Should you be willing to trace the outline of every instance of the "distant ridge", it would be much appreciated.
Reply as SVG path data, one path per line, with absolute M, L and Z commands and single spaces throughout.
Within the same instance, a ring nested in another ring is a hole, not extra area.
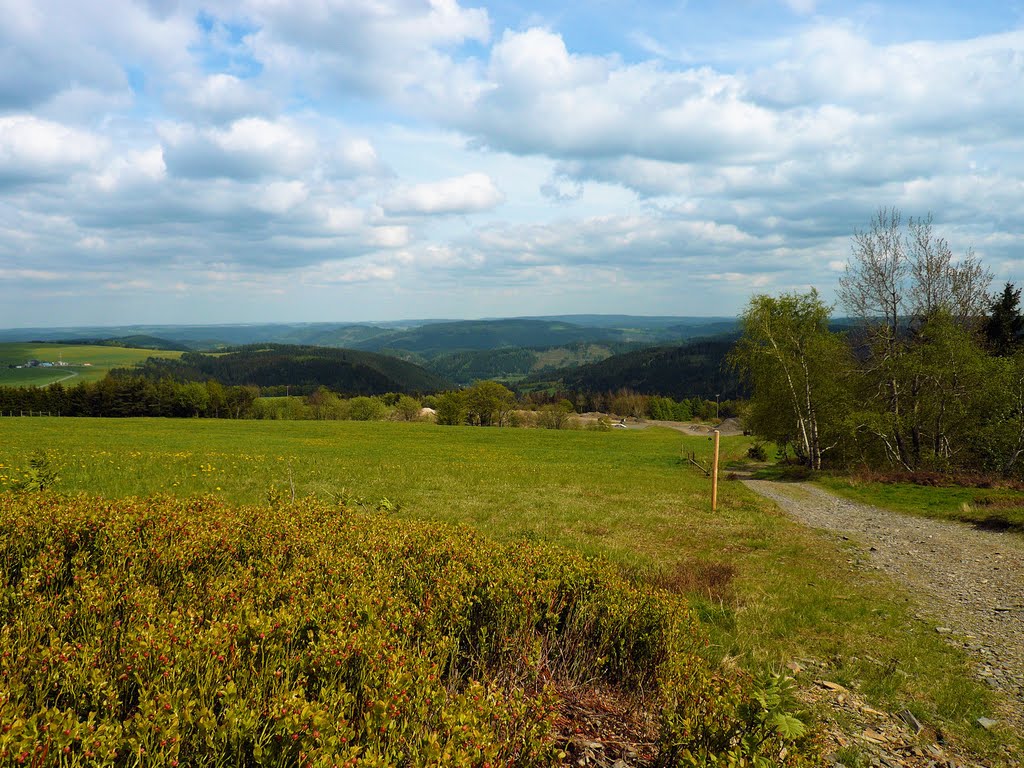
M 156 338 L 194 349 L 215 349 L 261 343 L 269 343 L 358 348 L 374 351 L 388 349 L 435 354 L 512 346 L 547 347 L 577 342 L 632 342 L 652 344 L 670 342 L 734 331 L 737 325 L 735 318 L 576 314 L 572 315 L 464 320 L 425 319 L 378 322 L 259 323 L 228 324 L 88 326 L 81 327 L 0 329 L 0 342 L 56 341 L 78 343 L 99 339 Z
M 138 368 L 122 369 L 115 374 L 121 376 L 139 375 L 156 380 L 166 377 L 185 382 L 215 380 L 226 386 L 253 385 L 264 387 L 295 387 L 297 392 L 309 392 L 321 385 L 346 395 L 372 395 L 390 393 L 430 393 L 446 389 L 450 385 L 445 379 L 417 365 L 392 357 L 370 352 L 322 347 L 285 345 L 253 345 L 214 355 L 192 352 L 186 353 L 178 360 L 150 359 Z
M 71 339 L 60 339 L 53 342 L 46 341 L 42 343 L 54 343 L 81 346 L 104 346 L 143 349 L 179 351 L 188 351 L 192 348 L 182 342 L 169 340 L 147 335 L 131 335 L 119 337 L 90 339 L 75 338 Z

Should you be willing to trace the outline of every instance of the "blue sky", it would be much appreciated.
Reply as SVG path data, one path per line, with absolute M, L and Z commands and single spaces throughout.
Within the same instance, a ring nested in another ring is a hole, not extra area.
M 474 317 L 587 312 L 699 315 L 737 314 L 753 293 L 817 289 L 831 302 L 856 229 L 866 227 L 879 206 L 898 206 L 907 216 L 934 215 L 936 229 L 960 255 L 972 247 L 1001 282 L 1024 280 L 1024 2 L 827 2 L 823 0 L 724 0 L 720 2 L 473 2 L 400 0 L 112 0 L 97 6 L 70 0 L 0 0 L 0 299 L 0 327 L 100 324 L 374 320 L 419 317 Z

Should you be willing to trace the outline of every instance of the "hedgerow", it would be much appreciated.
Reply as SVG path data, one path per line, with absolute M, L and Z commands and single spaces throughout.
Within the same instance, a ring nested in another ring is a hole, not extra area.
M 109 501 L 44 493 L 0 494 L 0 763 L 25 765 L 292 766 L 540 766 L 557 764 L 563 756 L 549 735 L 558 705 L 558 683 L 614 686 L 660 710 L 662 763 L 745 765 L 756 759 L 801 764 L 800 734 L 759 687 L 710 667 L 701 651 L 705 639 L 680 597 L 636 589 L 609 565 L 536 543 L 499 544 L 465 529 L 398 519 L 380 513 L 309 501 L 258 507 L 232 507 L 212 498 Z

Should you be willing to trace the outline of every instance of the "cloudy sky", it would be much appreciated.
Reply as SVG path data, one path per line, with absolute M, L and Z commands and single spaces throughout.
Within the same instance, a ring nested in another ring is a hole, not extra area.
M 736 314 L 751 294 L 818 287 L 830 301 L 855 229 L 865 227 L 879 206 L 898 206 L 908 215 L 934 214 L 936 227 L 958 253 L 971 245 L 1001 281 L 1024 279 L 1024 0 L 866 2 L 817 0 L 595 0 L 591 2 L 504 0 L 103 0 L 0 0 L 0 327 L 39 325 L 362 320 L 431 317 L 453 318 L 584 312 L 699 315 Z

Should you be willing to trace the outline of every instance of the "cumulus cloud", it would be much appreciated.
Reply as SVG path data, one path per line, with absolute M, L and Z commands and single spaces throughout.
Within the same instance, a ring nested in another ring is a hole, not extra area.
M 849 252 L 849 235 L 881 205 L 895 204 L 916 215 L 931 211 L 957 251 L 972 243 L 1003 279 L 1017 276 L 1024 233 L 1024 30 L 1008 22 L 1000 32 L 975 36 L 953 29 L 940 42 L 889 29 L 884 41 L 864 22 L 828 17 L 826 5 L 804 0 L 757 5 L 777 18 L 773 30 L 739 45 L 708 27 L 706 46 L 661 41 L 595 5 L 589 12 L 608 34 L 590 39 L 503 7 L 500 27 L 484 8 L 455 0 L 213 0 L 109 0 L 103 11 L 68 0 L 0 1 L 0 269 L 7 286 L 37 284 L 83 296 L 119 279 L 152 297 L 165 290 L 184 298 L 206 283 L 289 297 L 279 272 L 309 277 L 309 285 L 404 291 L 429 305 L 431 291 L 472 284 L 494 301 L 576 295 L 548 283 L 580 281 L 580 302 L 593 281 L 636 292 L 636 307 L 671 311 L 671 289 L 698 284 L 711 309 L 741 305 L 744 289 L 783 290 L 817 281 L 827 289 Z M 76 285 L 39 277 L 75 273 Z M 696 17 L 682 6 L 674 11 L 683 23 Z M 132 266 L 144 264 L 147 277 L 131 276 Z
M 105 143 L 103 139 L 92 134 L 53 122 L 38 119 L 30 115 L 14 115 L 0 118 L 0 184 L 18 184 L 65 178 L 75 172 L 96 165 L 104 150 Z
M 396 215 L 451 214 L 473 213 L 489 210 L 499 205 L 504 200 L 504 196 L 488 175 L 481 173 L 471 173 L 466 175 L 434 182 L 400 187 L 383 198 L 381 205 L 386 213 Z
M 274 111 L 275 101 L 270 92 L 232 74 L 226 73 L 214 73 L 198 79 L 179 78 L 177 90 L 170 98 L 171 104 L 185 114 L 204 120 L 220 123 L 229 122 L 243 118 L 269 114 Z
M 165 160 L 169 171 L 175 175 L 190 178 L 228 177 L 245 179 L 274 175 L 299 174 L 315 161 L 315 143 L 312 138 L 286 124 L 253 117 L 238 119 L 228 127 L 197 130 L 189 125 L 170 125 L 163 130 Z
M 124 154 L 113 158 L 108 164 L 95 178 L 96 186 L 107 192 L 128 187 L 138 187 L 151 185 L 163 181 L 166 177 L 166 168 L 161 147 L 157 146 L 142 150 L 131 150 Z
M 99 14 L 95 5 L 67 0 L 1 0 L 0 12 L 0 109 L 24 109 L 39 106 L 67 90 L 84 89 L 106 92 L 128 90 L 130 86 L 124 63 L 131 62 L 137 68 L 146 68 L 153 76 L 188 69 L 190 65 L 189 45 L 195 36 L 189 9 L 178 8 L 172 13 L 155 13 L 152 7 L 129 0 L 107 0 Z
M 518 153 L 538 153 L 558 157 L 605 157 L 625 154 L 674 161 L 756 154 L 788 143 L 778 115 L 745 99 L 741 84 L 733 77 L 702 69 L 667 71 L 656 63 L 624 64 L 615 57 L 597 57 L 569 53 L 560 34 L 537 28 L 521 32 L 506 32 L 492 50 L 487 73 L 488 80 L 472 109 L 457 116 L 461 126 L 475 135 L 486 146 Z
M 426 93 L 452 98 L 463 88 L 475 87 L 468 72 L 448 51 L 467 42 L 485 43 L 490 37 L 490 23 L 485 9 L 462 7 L 454 0 L 335 0 L 250 0 L 248 10 L 261 27 L 252 37 L 253 50 L 272 75 L 287 78 L 303 77 L 303 86 L 331 93 L 419 97 Z

